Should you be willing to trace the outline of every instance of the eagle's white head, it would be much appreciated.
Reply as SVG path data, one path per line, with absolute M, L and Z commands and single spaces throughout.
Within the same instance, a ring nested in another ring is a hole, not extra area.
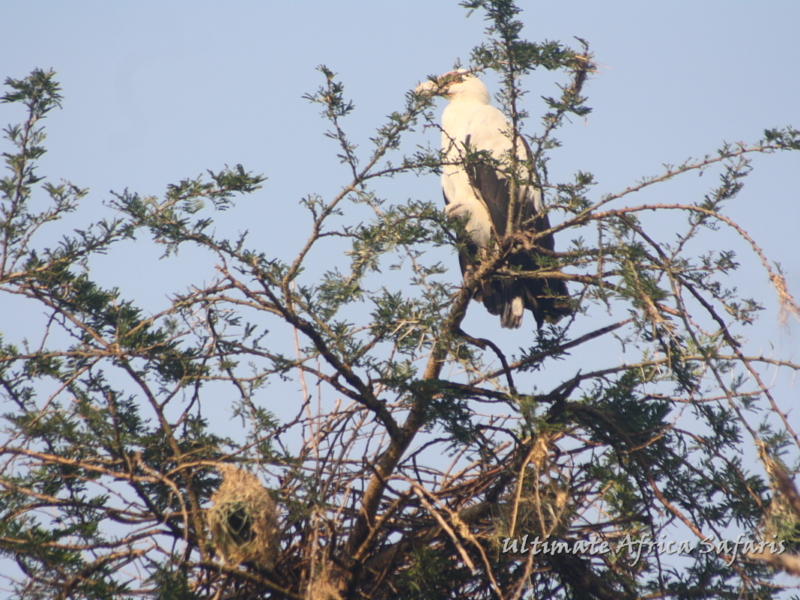
M 440 95 L 445 97 L 452 102 L 463 101 L 477 102 L 483 104 L 490 104 L 490 97 L 487 87 L 470 71 L 463 69 L 459 69 L 444 74 L 434 79 L 429 80 L 418 85 L 414 92 L 418 94 Z

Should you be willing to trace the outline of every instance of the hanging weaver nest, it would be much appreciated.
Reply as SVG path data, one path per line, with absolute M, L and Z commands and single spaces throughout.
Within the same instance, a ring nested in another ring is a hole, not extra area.
M 790 553 L 796 553 L 800 548 L 800 497 L 792 479 L 783 467 L 763 450 L 760 453 L 764 464 L 769 475 L 772 498 L 764 509 L 760 527 L 762 540 L 767 543 L 776 540 L 782 540 Z
M 546 538 L 552 535 L 558 535 L 564 530 L 575 507 L 570 504 L 570 474 L 550 458 L 550 445 L 553 435 L 542 432 L 538 436 L 519 469 L 515 488 L 494 509 L 495 526 L 493 540 L 495 544 L 500 545 L 503 538 L 520 536 L 527 534 L 532 538 Z
M 317 573 L 309 583 L 306 597 L 310 600 L 342 600 L 341 589 L 341 579 L 335 577 L 334 571 L 329 564 L 324 564 L 316 569 Z
M 342 600 L 342 597 L 339 592 L 337 585 L 332 581 L 324 577 L 319 577 L 309 584 L 309 591 L 308 593 L 311 600 Z
M 214 546 L 221 556 L 229 563 L 236 565 L 247 562 L 252 563 L 266 569 L 273 569 L 279 547 L 279 537 L 276 505 L 257 477 L 249 472 L 229 464 L 221 464 L 216 466 L 217 471 L 223 476 L 223 482 L 211 498 L 213 504 L 208 511 L 208 524 Z

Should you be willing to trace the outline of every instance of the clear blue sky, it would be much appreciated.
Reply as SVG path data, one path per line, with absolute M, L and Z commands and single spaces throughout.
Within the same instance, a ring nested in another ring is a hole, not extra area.
M 329 197 L 346 182 L 346 170 L 335 157 L 335 143 L 322 136 L 327 126 L 318 116 L 319 110 L 300 97 L 323 83 L 315 67 L 322 62 L 338 73 L 357 109 L 345 122 L 353 139 L 367 151 L 370 137 L 387 114 L 402 107 L 404 94 L 427 76 L 449 70 L 458 58 L 467 63 L 471 48 L 482 41 L 485 24 L 480 13 L 470 16 L 453 1 L 355 2 L 14 2 L 0 0 L 4 31 L 0 39 L 0 76 L 22 78 L 35 67 L 56 69 L 64 90 L 64 108 L 47 118 L 49 151 L 40 170 L 54 180 L 64 178 L 92 190 L 83 208 L 63 225 L 81 227 L 91 219 L 112 214 L 102 204 L 114 189 L 161 196 L 167 184 L 236 163 L 270 177 L 262 190 L 219 218 L 220 231 L 250 230 L 264 250 L 286 258 L 304 238 L 308 218 L 296 205 L 309 192 Z M 602 69 L 585 88 L 595 112 L 560 131 L 564 146 L 551 154 L 551 181 L 566 180 L 578 169 L 596 174 L 596 196 L 621 190 L 644 176 L 659 174 L 663 165 L 714 152 L 723 141 L 756 141 L 766 127 L 800 126 L 800 82 L 796 63 L 800 3 L 788 1 L 602 2 L 591 1 L 521 2 L 528 39 L 572 42 L 574 35 L 588 40 Z M 756 157 L 756 171 L 728 211 L 786 271 L 792 292 L 800 295 L 800 203 L 797 190 L 800 156 Z M 152 260 L 158 253 L 145 241 L 92 264 L 99 278 L 153 309 L 164 306 L 164 291 L 149 299 L 153 281 Z M 158 267 L 176 292 L 213 275 L 213 263 L 189 257 Z M 380 192 L 398 202 L 408 198 L 441 199 L 437 177 L 403 177 L 387 182 Z M 665 186 L 648 197 L 631 197 L 626 201 L 696 202 L 713 182 L 713 176 Z M 779 328 L 773 312 L 751 334 L 759 348 L 772 341 L 783 354 L 798 353 L 798 323 L 793 324 L 794 338 Z M 557 94 L 551 74 L 541 72 L 526 79 L 530 132 L 544 108 L 539 96 Z M 742 254 L 746 269 L 739 285 L 768 302 L 775 297 L 753 259 Z M 0 105 L 1 124 L 20 121 L 21 110 Z M 437 134 L 419 131 L 405 146 L 437 141 Z M 473 306 L 469 318 L 492 321 Z

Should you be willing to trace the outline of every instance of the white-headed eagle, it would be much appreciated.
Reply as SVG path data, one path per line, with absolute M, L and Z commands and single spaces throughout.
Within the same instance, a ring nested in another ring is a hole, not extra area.
M 540 329 L 545 321 L 554 322 L 571 311 L 566 284 L 563 279 L 530 277 L 541 268 L 537 262 L 542 250 L 554 251 L 553 234 L 533 236 L 550 229 L 548 216 L 543 212 L 542 195 L 530 170 L 531 152 L 524 138 L 513 134 L 511 123 L 499 109 L 491 105 L 488 89 L 477 77 L 466 71 L 454 71 L 417 86 L 416 93 L 442 95 L 450 101 L 442 116 L 442 145 L 445 161 L 442 171 L 442 182 L 447 216 L 466 219 L 467 238 L 458 259 L 465 279 L 493 244 L 499 244 L 508 251 L 501 268 L 475 291 L 474 299 L 481 302 L 492 315 L 500 315 L 502 328 L 519 328 L 525 308 L 532 312 Z M 505 245 L 513 189 L 517 196 L 518 243 Z M 518 165 L 515 177 L 511 173 L 511 156 L 516 142 Z

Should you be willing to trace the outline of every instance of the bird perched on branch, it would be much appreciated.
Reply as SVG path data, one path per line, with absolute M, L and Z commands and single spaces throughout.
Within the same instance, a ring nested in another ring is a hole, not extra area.
M 445 161 L 442 172 L 442 183 L 447 215 L 465 220 L 467 237 L 458 258 L 465 280 L 488 255 L 488 250 L 496 244 L 504 255 L 497 271 L 477 286 L 473 298 L 481 302 L 492 315 L 500 315 L 502 328 L 519 328 L 525 308 L 532 312 L 540 329 L 545 321 L 555 322 L 572 311 L 565 281 L 556 277 L 536 276 L 542 269 L 542 251 L 554 251 L 554 242 L 548 218 L 544 211 L 541 192 L 532 170 L 530 149 L 524 138 L 513 130 L 511 123 L 499 109 L 491 105 L 488 89 L 474 74 L 460 69 L 421 84 L 415 89 L 418 94 L 441 95 L 450 101 L 442 116 L 442 145 Z

